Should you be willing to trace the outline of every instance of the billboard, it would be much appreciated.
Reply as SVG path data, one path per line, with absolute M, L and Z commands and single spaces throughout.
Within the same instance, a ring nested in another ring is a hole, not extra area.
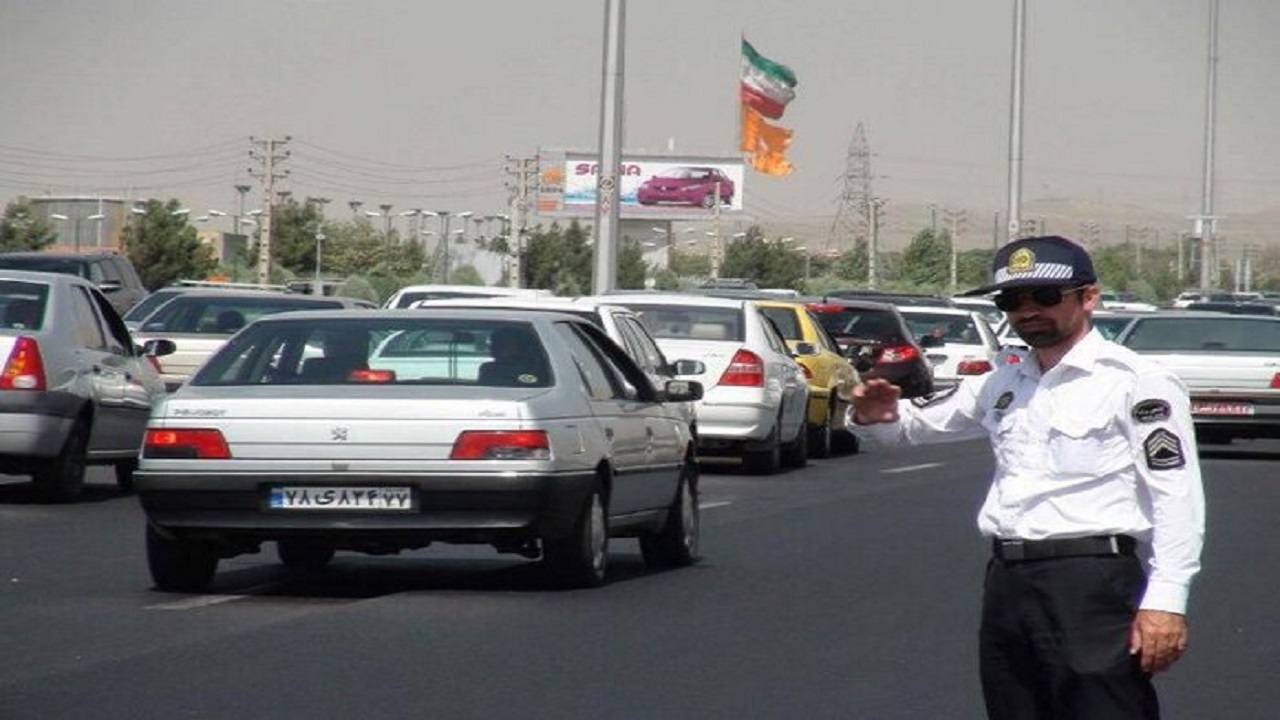
M 618 175 L 619 191 L 619 218 L 624 219 L 684 220 L 705 220 L 717 215 L 734 215 L 743 213 L 744 165 L 740 157 L 624 155 Z M 598 155 L 584 152 L 539 151 L 539 160 L 536 207 L 540 215 L 551 217 L 594 217 L 598 177 Z

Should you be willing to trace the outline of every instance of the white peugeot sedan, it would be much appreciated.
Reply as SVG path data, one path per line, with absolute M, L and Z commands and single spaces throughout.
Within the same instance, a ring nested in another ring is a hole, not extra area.
M 783 464 L 799 468 L 807 463 L 808 447 L 807 416 L 809 393 L 806 377 L 779 333 L 752 300 L 676 294 L 610 294 L 610 301 L 633 309 L 668 357 L 696 359 L 704 363 L 704 372 L 691 376 L 704 386 L 704 396 L 697 406 L 699 450 L 703 455 L 728 455 L 740 457 L 747 469 L 764 474 L 776 473 Z
M 899 309 L 913 336 L 919 340 L 931 336 L 935 343 L 926 348 L 926 355 L 933 367 L 935 387 L 941 390 L 957 385 L 965 377 L 985 374 L 993 370 L 1001 348 L 1000 341 L 980 311 L 954 308 L 903 306 Z
M 264 317 L 234 336 L 184 386 L 155 405 L 146 435 L 136 483 L 147 521 L 147 551 L 152 578 L 161 590 L 201 591 L 211 584 L 219 559 L 256 551 L 262 543 L 275 541 L 280 560 L 290 567 L 321 568 L 340 550 L 385 554 L 442 542 L 492 545 L 496 550 L 541 559 L 571 585 L 594 586 L 605 581 L 609 537 L 637 537 L 646 562 L 659 566 L 687 565 L 696 559 L 698 532 L 696 447 L 688 425 L 672 405 L 701 397 L 699 383 L 673 379 L 659 388 L 591 322 L 559 313 L 462 309 L 422 313 L 392 310 L 295 312 Z

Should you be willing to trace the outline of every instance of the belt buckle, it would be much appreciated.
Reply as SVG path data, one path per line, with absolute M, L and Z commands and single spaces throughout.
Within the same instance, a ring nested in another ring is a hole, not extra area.
M 1001 540 L 999 544 L 1001 558 L 1005 560 L 1019 561 L 1025 559 L 1025 542 L 1020 539 L 1014 539 L 1012 540 Z

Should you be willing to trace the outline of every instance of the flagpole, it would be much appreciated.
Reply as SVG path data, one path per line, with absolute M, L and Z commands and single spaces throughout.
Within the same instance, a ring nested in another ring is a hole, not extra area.
M 617 267 L 617 239 L 619 223 L 619 194 L 618 179 L 621 160 L 624 68 L 623 59 L 625 0 L 607 0 L 605 22 L 598 174 L 597 181 L 595 262 L 593 277 L 593 293 L 598 295 L 608 293 L 616 288 Z

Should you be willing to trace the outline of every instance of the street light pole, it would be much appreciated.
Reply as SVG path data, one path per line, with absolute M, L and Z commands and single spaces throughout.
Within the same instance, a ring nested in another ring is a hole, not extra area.
M 322 268 L 322 244 L 325 239 L 323 231 L 324 215 L 324 208 L 332 199 L 324 197 L 309 197 L 307 202 L 316 204 L 318 209 L 317 218 L 317 225 L 315 235 L 316 250 L 315 257 L 315 268 L 313 294 L 319 296 L 324 294 L 321 278 Z
M 235 216 L 232 229 L 233 234 L 240 234 L 241 218 L 245 216 L 245 205 L 246 195 L 252 187 L 247 184 L 238 184 L 233 187 L 238 194 L 237 214 Z

